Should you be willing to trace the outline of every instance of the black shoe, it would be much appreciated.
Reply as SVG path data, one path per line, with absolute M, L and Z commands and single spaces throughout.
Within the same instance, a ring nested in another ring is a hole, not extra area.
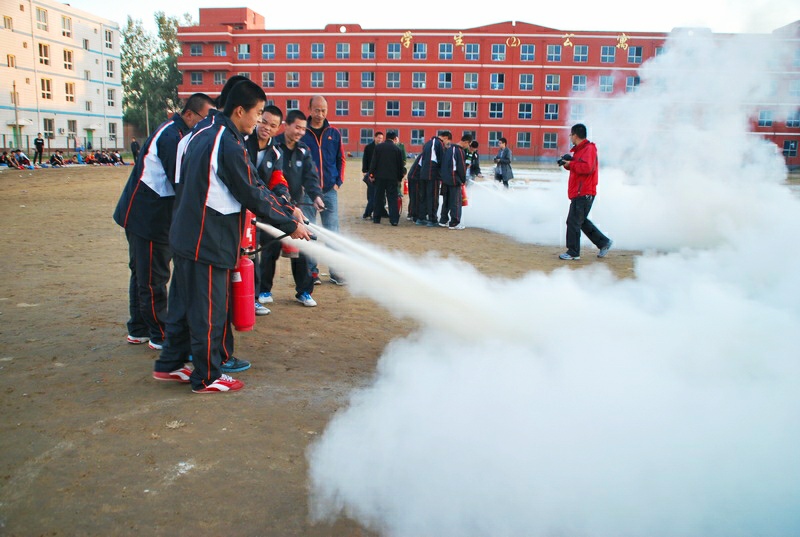
M 251 366 L 250 362 L 236 358 L 237 357 L 232 357 L 225 362 L 221 365 L 220 370 L 224 373 L 239 372 L 244 371 L 250 368 Z

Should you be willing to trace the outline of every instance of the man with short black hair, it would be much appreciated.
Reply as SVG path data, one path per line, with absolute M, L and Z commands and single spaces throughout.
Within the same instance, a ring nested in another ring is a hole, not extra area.
M 471 134 L 464 134 L 458 144 L 451 144 L 446 150 L 441 168 L 442 192 L 443 202 L 439 224 L 443 227 L 447 227 L 451 230 L 461 230 L 465 228 L 461 223 L 461 215 L 463 202 L 462 187 L 466 182 L 467 169 L 465 152 L 469 149 L 469 145 L 472 140 Z
M 42 133 L 37 133 L 37 136 L 34 140 L 35 152 L 33 162 L 34 166 L 36 164 L 38 158 L 38 165 L 42 166 L 42 161 L 45 141 L 42 137 Z
M 369 170 L 376 146 L 384 141 L 385 136 L 383 132 L 378 131 L 374 133 L 373 141 L 365 146 L 362 158 L 362 172 L 364 175 L 364 181 L 367 187 L 367 203 L 361 219 L 367 219 L 373 216 L 375 189 L 375 184 L 369 177 Z
M 385 200 L 388 204 L 389 221 L 392 226 L 397 226 L 399 222 L 398 185 L 405 172 L 405 164 L 402 152 L 396 144 L 397 134 L 393 131 L 389 131 L 386 135 L 386 140 L 376 146 L 369 170 L 369 174 L 374 181 L 375 187 L 374 200 L 373 223 L 380 224 L 382 213 Z
M 421 168 L 417 177 L 417 216 L 416 225 L 423 225 L 434 228 L 437 224 L 438 200 L 441 181 L 441 164 L 444 158 L 444 152 L 451 142 L 452 136 L 451 131 L 441 131 L 437 136 L 433 136 L 423 147 L 419 164 Z

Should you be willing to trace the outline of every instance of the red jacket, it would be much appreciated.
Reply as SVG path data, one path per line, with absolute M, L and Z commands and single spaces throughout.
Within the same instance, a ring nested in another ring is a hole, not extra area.
M 598 179 L 598 167 L 597 150 L 595 144 L 586 140 L 584 140 L 572 148 L 573 158 L 568 164 L 568 168 L 570 172 L 568 187 L 568 198 L 573 199 L 580 196 L 590 195 L 595 196 Z

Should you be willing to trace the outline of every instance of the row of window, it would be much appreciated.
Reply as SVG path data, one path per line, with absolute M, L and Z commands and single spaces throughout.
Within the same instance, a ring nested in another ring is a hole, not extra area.
M 536 62 L 536 44 L 522 44 L 517 47 L 519 51 L 519 62 Z M 600 49 L 600 62 L 606 64 L 615 64 L 618 49 L 617 45 L 602 45 Z M 572 50 L 572 61 L 576 63 L 589 63 L 589 45 L 573 45 Z M 508 56 L 506 43 L 491 44 L 490 59 L 494 62 L 505 62 Z M 564 46 L 557 44 L 546 45 L 546 62 L 562 62 Z M 409 47 L 413 60 L 428 60 L 428 43 L 416 42 Z M 480 61 L 480 43 L 467 43 L 463 45 L 464 59 L 468 61 Z M 629 46 L 627 50 L 627 64 L 642 64 L 643 46 Z M 454 60 L 454 43 L 438 43 L 438 60 Z M 234 52 L 238 60 L 251 60 L 251 44 L 243 43 L 233 46 Z M 335 55 L 336 60 L 351 60 L 351 43 L 337 43 Z M 310 58 L 322 60 L 326 58 L 326 43 L 310 43 Z M 399 43 L 388 43 L 386 53 L 387 60 L 401 60 L 403 46 Z M 362 43 L 360 56 L 362 60 L 376 60 L 375 43 Z M 276 60 L 276 46 L 272 43 L 263 43 L 261 47 L 261 60 Z M 289 60 L 300 59 L 300 43 L 288 43 L 285 47 L 285 59 Z M 211 44 L 214 56 L 222 57 L 227 56 L 228 45 L 224 43 Z M 189 56 L 203 56 L 205 52 L 203 43 L 191 43 L 189 47 Z M 655 54 L 661 54 L 662 48 L 658 47 Z
M 38 43 L 38 60 L 41 65 L 47 66 L 51 66 L 50 44 Z M 63 68 L 70 71 L 74 70 L 74 51 L 69 49 L 63 49 Z M 115 61 L 111 59 L 105 59 L 106 73 L 106 77 L 113 78 L 115 74 Z M 11 54 L 7 54 L 7 66 L 11 68 L 16 68 L 16 57 Z M 88 80 L 91 72 L 87 70 L 85 71 L 86 79 Z M 96 59 L 96 63 L 99 63 L 99 59 Z
M 45 139 L 53 139 L 55 136 L 55 119 L 51 118 L 43 118 L 42 132 Z M 67 120 L 67 125 L 66 130 L 62 128 L 58 130 L 60 135 L 65 135 L 70 138 L 77 138 L 78 124 L 77 120 Z M 112 140 L 116 138 L 117 132 L 117 123 L 111 121 L 108 125 L 108 137 Z
M 53 80 L 48 78 L 42 78 L 40 81 L 41 98 L 45 100 L 54 100 L 53 89 Z M 66 102 L 75 102 L 75 89 L 76 87 L 74 82 L 65 82 L 64 96 Z M 115 107 L 117 102 L 116 97 L 116 89 L 106 89 L 106 95 L 107 99 L 106 103 L 108 107 Z M 85 103 L 85 107 L 87 111 L 92 111 L 92 101 L 88 100 Z
M 49 32 L 49 14 L 47 9 L 36 7 L 36 29 L 42 31 Z M 65 15 L 61 15 L 61 33 L 62 37 L 73 38 L 73 28 L 72 17 Z M 109 49 L 113 49 L 114 45 L 114 33 L 112 30 L 104 29 L 105 48 Z M 3 28 L 9 30 L 14 30 L 13 17 L 4 15 L 3 18 Z M 84 39 L 84 48 L 88 48 L 88 39 Z M 24 5 L 20 4 L 20 10 L 24 10 Z M 97 33 L 96 27 L 94 32 Z

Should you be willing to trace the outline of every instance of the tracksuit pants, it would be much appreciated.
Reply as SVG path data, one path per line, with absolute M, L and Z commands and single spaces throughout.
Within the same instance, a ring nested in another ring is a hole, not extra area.
M 168 244 L 151 241 L 126 230 L 126 235 L 129 245 L 129 266 L 131 274 L 129 285 L 129 308 L 130 318 L 127 324 L 129 335 L 141 337 L 146 336 L 155 343 L 161 344 L 165 338 L 167 307 L 167 284 L 170 278 L 169 266 L 171 254 Z

